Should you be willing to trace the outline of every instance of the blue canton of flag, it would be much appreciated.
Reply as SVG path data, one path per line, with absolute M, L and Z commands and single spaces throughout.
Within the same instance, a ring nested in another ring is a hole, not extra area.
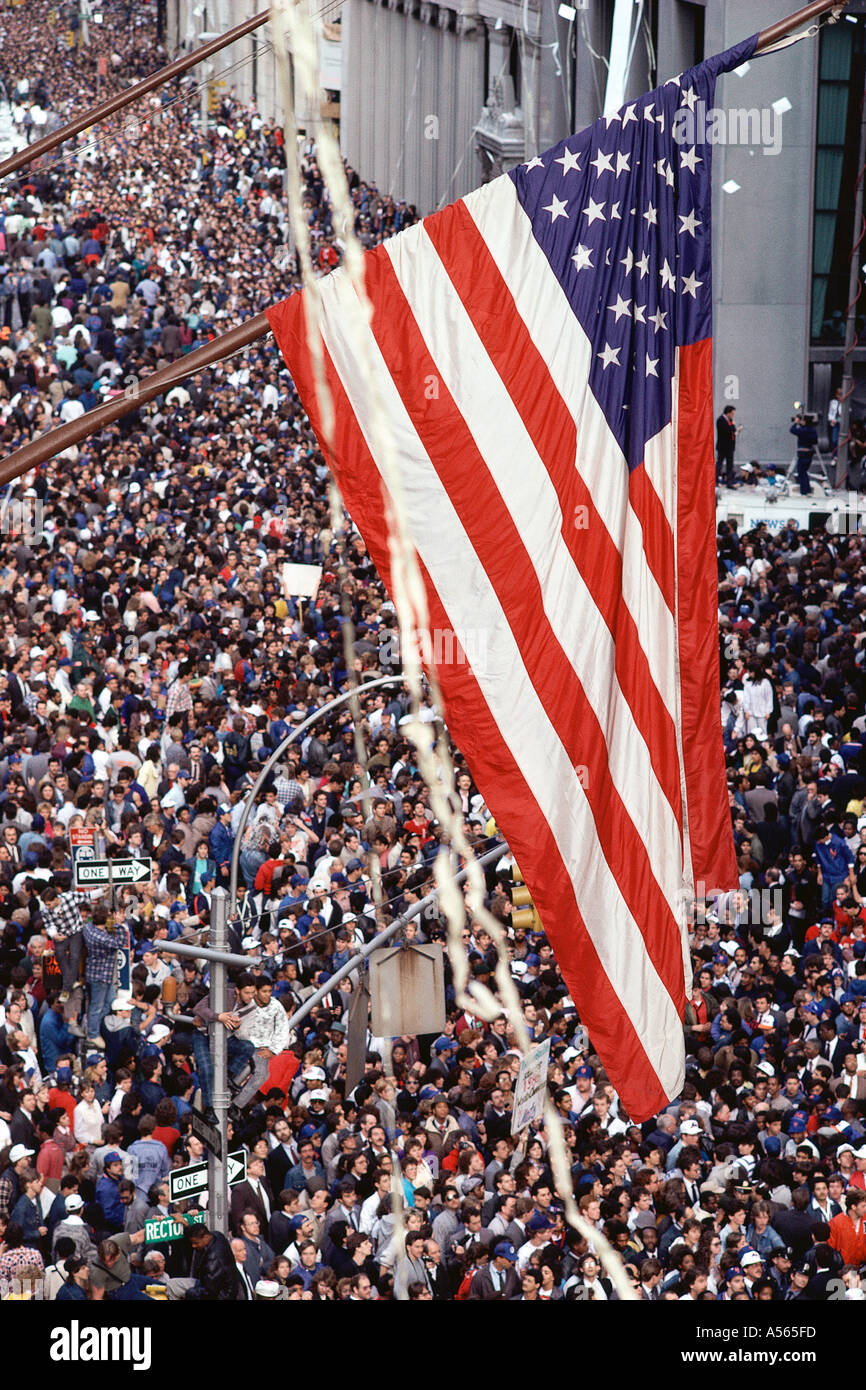
M 754 54 L 757 36 L 683 74 L 510 173 L 538 241 L 593 346 L 589 383 L 632 469 L 643 461 L 645 444 L 670 421 L 676 349 L 711 336 L 711 147 L 706 143 L 686 143 L 689 122 L 684 117 L 700 103 L 712 107 L 717 76 L 740 65 Z

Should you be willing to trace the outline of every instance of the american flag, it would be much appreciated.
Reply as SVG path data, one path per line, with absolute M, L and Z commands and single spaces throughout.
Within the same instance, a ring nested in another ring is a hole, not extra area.
M 671 81 L 365 254 L 365 283 L 373 308 L 368 347 L 399 458 L 410 531 L 426 586 L 432 637 L 428 652 L 441 684 L 448 728 L 520 866 L 583 1022 L 625 1109 L 634 1121 L 649 1118 L 681 1090 L 684 1073 L 683 1017 L 690 974 L 682 899 L 692 885 L 737 886 L 719 719 L 711 339 L 710 146 L 682 142 L 688 113 L 712 107 L 716 77 L 753 55 L 756 37 Z M 386 586 L 391 582 L 384 492 L 367 380 L 342 326 L 355 295 L 346 273 L 338 271 L 323 281 L 325 369 L 337 416 L 331 458 L 343 497 Z M 320 440 L 323 426 L 307 339 L 304 293 L 271 308 L 269 322 Z M 454 647 L 435 639 L 453 632 Z

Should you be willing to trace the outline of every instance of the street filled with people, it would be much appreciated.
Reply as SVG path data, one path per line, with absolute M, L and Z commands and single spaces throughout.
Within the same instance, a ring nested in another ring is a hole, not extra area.
M 362 1038 L 358 1083 L 348 1085 L 351 976 L 328 982 L 377 933 L 428 894 L 444 836 L 407 732 L 411 696 L 401 677 L 397 616 L 359 535 L 331 495 L 327 466 L 271 338 L 179 385 L 5 489 L 0 540 L 0 1294 L 5 1300 L 332 1301 L 611 1301 L 619 1297 L 605 1262 L 608 1242 L 640 1301 L 860 1301 L 866 1254 L 866 537 L 719 523 L 720 716 L 740 889 L 699 885 L 688 928 L 694 980 L 685 1016 L 686 1081 L 680 1096 L 649 1122 L 631 1123 L 579 1019 L 540 921 L 511 917 L 516 867 L 458 749 L 454 798 L 476 852 L 501 849 L 485 867 L 488 910 L 505 931 L 510 969 L 531 1040 L 551 1040 L 548 1093 L 562 1120 L 576 1202 L 597 1241 L 568 1223 L 543 1122 L 512 1135 L 512 1110 L 521 1054 L 507 1013 L 489 1022 L 460 1005 L 446 954 L 446 1024 L 440 1035 Z M 195 80 L 186 78 L 7 180 L 0 190 L 0 423 L 4 453 L 122 393 L 134 404 L 138 382 L 299 287 L 296 259 L 288 247 L 283 130 L 226 91 L 202 132 Z M 87 46 L 70 45 L 47 0 L 0 11 L 0 71 L 14 131 L 28 140 L 164 62 L 151 8 L 105 3 Z M 213 1038 L 225 1032 L 232 1093 L 228 1150 L 245 1154 L 246 1176 L 230 1189 L 229 1231 L 217 1230 L 210 1197 L 171 1200 L 169 1173 L 208 1158 L 191 1113 L 215 1123 Z M 228 941 L 251 965 L 231 972 L 226 1009 L 212 1011 L 208 960 L 166 952 L 164 943 L 209 944 L 216 891 L 230 889 L 235 850 L 239 881 Z M 342 259 L 312 142 L 300 143 L 304 201 L 318 274 Z M 415 211 L 347 170 L 361 241 L 370 246 L 415 221 Z M 462 935 L 472 979 L 495 989 L 496 944 L 468 912 Z M 140 881 L 76 882 L 73 858 L 144 863 Z M 403 931 L 417 945 L 446 940 L 446 921 L 433 902 Z M 351 684 L 389 675 L 391 683 L 361 697 L 358 726 L 346 702 L 299 728 Z M 248 793 L 276 750 L 282 750 L 243 823 Z M 323 995 L 296 1026 L 290 1016 L 317 992 Z

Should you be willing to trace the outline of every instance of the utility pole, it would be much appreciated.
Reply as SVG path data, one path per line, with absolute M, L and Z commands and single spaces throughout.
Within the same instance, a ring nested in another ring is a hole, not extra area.
M 227 1116 L 229 1097 L 227 1069 L 227 1034 L 223 1024 L 213 1023 L 210 1029 L 210 1041 L 214 1066 L 213 1108 L 217 1118 L 221 1151 L 220 1158 L 210 1153 L 208 1159 L 208 1179 L 213 1229 L 228 1236 L 227 1133 Z M 228 895 L 223 888 L 216 888 L 212 894 L 211 909 L 211 946 L 216 951 L 225 952 L 227 948 Z M 226 964 L 222 961 L 212 960 L 210 967 L 210 1007 L 215 1016 L 226 1011 Z

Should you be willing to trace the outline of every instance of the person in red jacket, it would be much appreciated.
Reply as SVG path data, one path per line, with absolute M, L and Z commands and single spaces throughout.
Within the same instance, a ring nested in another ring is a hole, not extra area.
M 846 1195 L 847 1211 L 831 1218 L 829 1243 L 832 1248 L 840 1253 L 844 1264 L 858 1266 L 866 1262 L 866 1192 L 849 1188 Z
M 49 1092 L 49 1107 L 52 1109 L 63 1108 L 69 1117 L 70 1128 L 74 1125 L 74 1116 L 76 1101 L 71 1091 L 73 1076 L 70 1056 L 60 1056 L 58 1061 L 55 1073 L 55 1084 Z
M 58 1185 L 64 1173 L 66 1161 L 66 1154 L 63 1148 L 56 1141 L 54 1137 L 57 1122 L 55 1118 L 46 1118 L 41 1122 L 40 1127 L 46 1137 L 40 1147 L 35 1166 L 37 1171 L 44 1179 L 56 1181 Z
M 273 876 L 277 869 L 285 867 L 285 861 L 278 857 L 278 846 L 270 845 L 270 856 L 258 869 L 254 883 L 254 892 L 263 892 L 267 895 L 271 894 Z M 277 855 L 273 854 L 276 847 Z
M 180 1130 L 176 1127 L 177 1113 L 174 1103 L 171 1098 L 167 1097 L 157 1103 L 155 1114 L 156 1125 L 151 1138 L 162 1143 L 166 1148 L 171 1159 L 181 1137 Z

